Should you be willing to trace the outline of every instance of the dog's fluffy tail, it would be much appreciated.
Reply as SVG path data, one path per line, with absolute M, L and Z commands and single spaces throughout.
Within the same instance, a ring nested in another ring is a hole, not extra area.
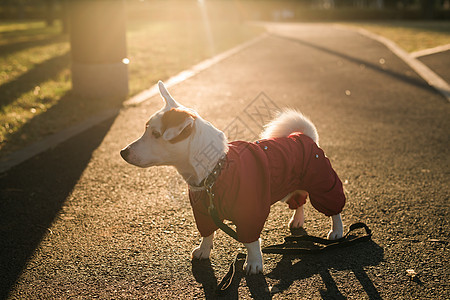
M 261 138 L 264 139 L 289 136 L 292 132 L 300 132 L 310 137 L 318 146 L 319 142 L 319 138 L 317 130 L 314 124 L 306 117 L 298 111 L 290 109 L 286 109 L 281 111 L 276 118 L 266 125 L 264 130 L 261 134 Z

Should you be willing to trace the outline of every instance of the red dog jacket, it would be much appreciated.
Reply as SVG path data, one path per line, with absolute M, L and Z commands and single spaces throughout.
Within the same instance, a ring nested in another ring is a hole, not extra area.
M 229 148 L 223 168 L 213 187 L 214 203 L 221 219 L 231 220 L 235 224 L 239 242 L 248 243 L 253 242 L 258 239 L 269 214 L 271 205 L 287 196 L 291 192 L 298 190 L 306 190 L 309 194 L 311 204 L 319 211 L 328 216 L 336 215 L 342 211 L 345 201 L 342 183 L 324 153 L 311 138 L 300 133 L 294 133 L 287 137 L 262 140 L 252 143 L 241 141 L 230 142 Z M 205 190 L 197 191 L 189 190 L 189 196 L 198 230 L 204 238 L 218 229 L 208 212 L 209 198 Z M 291 209 L 295 209 L 306 203 L 306 197 L 293 196 L 287 202 Z

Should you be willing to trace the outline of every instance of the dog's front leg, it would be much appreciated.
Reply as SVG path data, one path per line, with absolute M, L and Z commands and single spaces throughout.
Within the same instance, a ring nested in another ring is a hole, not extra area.
M 213 243 L 214 233 L 207 237 L 202 237 L 202 240 L 199 247 L 195 248 L 192 253 L 192 257 L 198 259 L 208 259 L 210 255 L 210 253 L 213 247 Z
M 333 240 L 340 239 L 343 235 L 343 225 L 342 221 L 341 216 L 342 215 L 339 214 L 331 216 L 332 223 L 332 227 L 329 233 L 328 234 L 328 238 L 329 240 Z
M 247 249 L 248 255 L 247 254 L 247 259 L 244 266 L 245 269 L 247 274 L 255 274 L 262 273 L 263 271 L 263 262 L 261 248 L 260 244 L 260 240 L 258 239 L 257 241 L 250 243 L 244 243 L 244 244 Z

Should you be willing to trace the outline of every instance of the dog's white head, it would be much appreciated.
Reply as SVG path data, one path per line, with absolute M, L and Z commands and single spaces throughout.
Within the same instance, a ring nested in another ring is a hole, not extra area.
M 142 168 L 161 165 L 170 165 L 175 166 L 181 175 L 186 179 L 193 183 L 198 183 L 203 179 L 214 166 L 217 161 L 227 151 L 226 139 L 222 132 L 218 130 L 208 122 L 202 119 L 194 110 L 185 107 L 176 102 L 169 93 L 163 83 L 160 80 L 158 84 L 161 95 L 166 105 L 160 110 L 150 117 L 149 121 L 145 124 L 145 132 L 140 138 L 121 150 L 120 153 L 123 159 L 129 163 Z M 207 147 L 212 145 L 218 150 L 216 154 L 205 157 L 201 154 Z
M 141 167 L 147 167 L 159 165 L 174 165 L 180 158 L 180 153 L 185 153 L 186 145 L 193 130 L 193 126 L 196 118 L 195 112 L 189 110 L 183 107 L 174 100 L 168 92 L 161 80 L 158 84 L 161 95 L 165 102 L 164 108 L 152 115 L 149 120 L 145 125 L 145 132 L 139 139 L 129 145 L 121 151 L 121 156 L 129 163 Z

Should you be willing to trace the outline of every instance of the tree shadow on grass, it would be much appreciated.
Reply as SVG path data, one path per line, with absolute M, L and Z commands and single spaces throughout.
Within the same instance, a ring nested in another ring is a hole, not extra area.
M 51 135 L 88 119 L 106 115 L 113 115 L 119 111 L 124 100 L 119 98 L 97 99 L 84 98 L 76 95 L 71 91 L 69 91 L 59 99 L 57 103 L 44 112 L 35 116 L 24 124 L 20 129 L 11 134 L 5 136 L 5 141 L 1 144 L 1 149 L 3 153 L 0 157 L 0 163 L 6 159 L 8 159 L 7 155 Z
M 0 86 L 0 109 L 8 105 L 16 100 L 23 94 L 33 89 L 41 83 L 54 78 L 64 69 L 69 67 L 70 59 L 69 51 L 65 53 L 51 58 L 35 66 L 30 70 L 17 78 Z
M 0 56 L 6 56 L 19 51 L 36 47 L 41 47 L 53 44 L 60 43 L 68 42 L 68 37 L 64 35 L 55 35 L 57 36 L 36 37 L 20 41 L 13 42 L 1 45 L 0 46 Z

